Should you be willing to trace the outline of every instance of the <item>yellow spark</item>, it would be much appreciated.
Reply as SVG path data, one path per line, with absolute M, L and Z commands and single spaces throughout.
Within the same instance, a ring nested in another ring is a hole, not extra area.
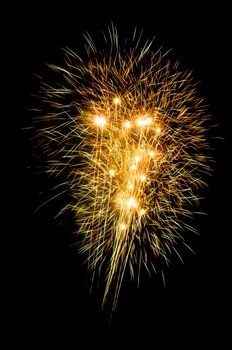
M 130 121 L 126 120 L 123 124 L 124 127 L 128 129 L 131 128 L 131 124 Z
M 120 230 L 125 230 L 127 226 L 125 226 L 127 225 L 123 223 L 121 224 L 120 225 Z
M 136 170 L 136 165 L 134 163 L 131 167 L 132 170 Z
M 115 97 L 113 101 L 115 105 L 119 105 L 121 103 L 121 99 L 119 97 Z
M 143 126 L 147 126 L 151 124 L 152 122 L 152 118 L 148 117 L 149 118 L 141 118 L 137 119 L 137 125 L 143 127 Z
M 106 118 L 103 116 L 96 116 L 95 119 L 95 124 L 100 127 L 104 127 L 106 123 Z
M 136 198 L 132 197 L 128 200 L 127 205 L 128 208 L 133 208 L 131 207 L 135 208 L 139 205 L 138 204 L 135 199 Z
M 140 179 L 143 183 L 146 179 L 146 176 L 142 174 L 140 177 Z
M 152 158 L 155 154 L 155 153 L 152 149 L 149 153 L 149 154 Z
M 139 213 L 141 214 L 139 215 L 143 215 L 147 212 L 146 211 L 145 209 L 141 209 Z
M 132 190 L 134 187 L 133 183 L 129 182 L 128 184 L 128 188 Z
M 115 170 L 114 169 L 110 169 L 109 172 L 110 176 L 114 176 L 115 174 Z
M 136 162 L 138 163 L 141 159 L 141 157 L 140 156 L 136 156 L 135 159 Z

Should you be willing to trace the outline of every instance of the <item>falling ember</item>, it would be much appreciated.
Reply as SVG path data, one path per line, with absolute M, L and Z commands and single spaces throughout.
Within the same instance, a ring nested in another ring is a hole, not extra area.
M 189 230 L 195 231 L 186 220 L 192 215 L 192 204 L 198 204 L 198 191 L 205 186 L 204 176 L 210 172 L 208 152 L 209 146 L 205 133 L 207 116 L 202 99 L 197 96 L 196 89 L 190 73 L 178 72 L 178 65 L 166 60 L 159 50 L 152 51 L 152 42 L 145 40 L 143 45 L 141 35 L 135 29 L 131 41 L 119 38 L 116 28 L 112 26 L 107 34 L 103 34 L 103 46 L 98 49 L 90 37 L 86 35 L 85 53 L 82 58 L 69 49 L 65 49 L 65 59 L 62 67 L 49 65 L 54 74 L 54 80 L 41 85 L 41 112 L 36 121 L 39 143 L 48 159 L 47 168 L 50 174 L 60 179 L 60 188 L 64 187 L 70 195 L 70 203 L 59 211 L 63 214 L 67 210 L 73 210 L 77 222 L 78 234 L 83 243 L 80 251 L 87 254 L 88 266 L 93 282 L 103 273 L 105 280 L 103 300 L 104 306 L 110 292 L 113 297 L 113 311 L 116 306 L 124 274 L 126 267 L 133 278 L 140 269 L 136 267 L 144 265 L 149 272 L 163 260 L 167 264 L 172 253 L 179 255 L 177 248 L 184 240 Z

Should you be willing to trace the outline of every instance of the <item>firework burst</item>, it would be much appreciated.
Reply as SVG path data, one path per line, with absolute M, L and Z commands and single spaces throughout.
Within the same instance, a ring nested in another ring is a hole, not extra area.
M 65 49 L 65 61 L 62 67 L 53 65 L 48 65 L 55 73 L 56 78 L 51 85 L 43 82 L 41 90 L 44 105 L 41 116 L 37 118 L 39 143 L 48 157 L 48 172 L 54 176 L 58 176 L 73 198 L 66 207 L 61 209 L 61 213 L 68 209 L 73 210 L 78 227 L 78 233 L 82 238 L 81 252 L 86 253 L 88 266 L 94 278 L 101 271 L 105 278 L 104 304 L 109 293 L 110 287 L 114 286 L 113 310 L 115 308 L 125 270 L 129 268 L 131 276 L 138 275 L 143 263 L 148 270 L 155 268 L 155 262 L 162 258 L 168 263 L 168 256 L 174 252 L 178 254 L 176 245 L 184 241 L 183 232 L 194 229 L 189 226 L 185 218 L 191 217 L 191 205 L 198 202 L 198 190 L 205 185 L 204 174 L 209 172 L 208 159 L 204 152 L 209 148 L 205 135 L 206 116 L 203 100 L 198 97 L 190 73 L 178 72 L 178 64 L 171 64 L 160 51 L 153 52 L 151 40 L 142 44 L 141 34 L 135 30 L 129 43 L 120 43 L 116 29 L 112 25 L 107 35 L 103 34 L 104 48 L 98 49 L 86 33 L 85 53 L 81 59 L 71 49 Z

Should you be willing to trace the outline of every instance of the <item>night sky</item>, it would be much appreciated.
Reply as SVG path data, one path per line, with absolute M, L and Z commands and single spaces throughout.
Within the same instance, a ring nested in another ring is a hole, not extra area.
M 38 3 L 15 7 L 6 12 L 8 27 L 3 33 L 7 38 L 10 69 L 12 73 L 10 99 L 8 110 L 10 130 L 5 136 L 10 152 L 10 162 L 13 169 L 9 174 L 12 193 L 7 210 L 9 216 L 6 233 L 11 242 L 7 245 L 6 275 L 7 298 L 3 300 L 7 310 L 4 323 L 8 326 L 8 341 L 26 345 L 33 349 L 38 345 L 52 349 L 61 344 L 61 348 L 83 349 L 93 347 L 110 348 L 114 346 L 132 348 L 141 344 L 141 349 L 209 349 L 217 343 L 217 349 L 225 349 L 228 339 L 229 320 L 231 311 L 229 283 L 230 279 L 230 202 L 226 202 L 230 194 L 228 168 L 230 159 L 228 134 L 231 115 L 231 104 L 229 77 L 231 73 L 229 49 L 230 45 L 228 8 L 211 5 L 204 8 L 202 3 L 188 2 L 182 6 L 175 2 L 171 6 L 166 2 L 162 5 L 154 1 L 126 2 L 108 2 L 107 6 L 97 1 L 93 4 L 83 1 L 79 6 L 67 1 L 49 5 Z M 69 247 L 73 240 L 74 221 L 71 215 L 61 223 L 52 219 L 62 203 L 62 199 L 44 206 L 37 214 L 32 213 L 50 195 L 49 190 L 57 182 L 43 174 L 36 174 L 29 166 L 33 161 L 33 147 L 26 132 L 21 130 L 30 124 L 33 113 L 29 111 L 32 101 L 31 95 L 35 92 L 38 84 L 34 74 L 43 75 L 45 62 L 60 63 L 62 55 L 60 48 L 67 46 L 77 52 L 81 46 L 81 33 L 86 30 L 94 35 L 107 28 L 112 19 L 122 35 L 135 27 L 144 28 L 144 36 L 150 38 L 156 36 L 155 45 L 158 49 L 162 44 L 165 50 L 173 48 L 172 56 L 181 62 L 181 67 L 193 71 L 194 78 L 200 82 L 198 89 L 209 105 L 208 111 L 213 115 L 213 123 L 220 124 L 213 134 L 224 139 L 212 141 L 215 162 L 213 175 L 208 180 L 209 188 L 202 192 L 204 198 L 198 210 L 207 212 L 208 216 L 196 217 L 194 224 L 201 236 L 190 238 L 195 254 L 183 252 L 185 265 L 175 260 L 166 274 L 166 288 L 163 287 L 161 276 L 143 276 L 139 290 L 126 276 L 116 312 L 109 326 L 106 312 L 100 312 L 100 297 L 97 291 L 90 296 L 86 284 L 86 273 L 82 258 Z

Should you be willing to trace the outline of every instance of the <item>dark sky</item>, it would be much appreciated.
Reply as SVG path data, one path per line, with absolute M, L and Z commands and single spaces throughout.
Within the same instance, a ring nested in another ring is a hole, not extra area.
M 110 1 L 105 5 L 96 1 L 93 6 L 87 1 L 77 5 L 67 1 L 47 5 L 38 2 L 10 9 L 6 14 L 9 28 L 3 32 L 9 48 L 12 77 L 11 82 L 11 127 L 13 139 L 11 154 L 14 170 L 11 174 L 14 195 L 10 199 L 13 209 L 9 209 L 10 216 L 9 227 L 10 244 L 6 264 L 9 268 L 7 275 L 8 294 L 6 323 L 9 327 L 9 341 L 14 340 L 27 344 L 34 350 L 36 344 L 57 344 L 64 342 L 63 349 L 67 349 L 70 342 L 77 349 L 99 346 L 109 348 L 115 345 L 122 348 L 128 344 L 128 349 L 139 344 L 144 349 L 207 349 L 218 341 L 221 349 L 225 348 L 222 344 L 227 338 L 227 318 L 230 312 L 229 287 L 230 274 L 229 263 L 229 206 L 226 202 L 229 192 L 228 164 L 229 160 L 229 142 L 227 137 L 231 112 L 229 91 L 230 59 L 229 21 L 228 10 L 224 5 L 203 7 L 202 3 L 188 2 L 182 6 L 174 1 L 171 7 L 166 1 L 161 5 L 155 1 L 123 2 Z M 59 226 L 53 219 L 56 210 L 53 205 L 43 208 L 37 215 L 32 214 L 40 200 L 37 193 L 53 185 L 53 181 L 44 175 L 35 176 L 33 171 L 27 167 L 32 158 L 32 148 L 24 132 L 19 129 L 28 125 L 31 115 L 27 110 L 31 102 L 31 94 L 35 88 L 34 74 L 43 72 L 44 62 L 56 62 L 60 57 L 60 47 L 68 46 L 77 51 L 80 46 L 81 32 L 87 30 L 94 35 L 101 30 L 105 30 L 112 19 L 122 34 L 135 26 L 143 29 L 148 38 L 157 37 L 157 47 L 164 44 L 164 49 L 173 48 L 175 57 L 181 61 L 184 68 L 193 70 L 196 79 L 201 81 L 199 88 L 210 106 L 209 111 L 220 125 L 215 133 L 225 139 L 213 142 L 215 149 L 215 171 L 209 182 L 209 188 L 203 193 L 206 197 L 200 208 L 208 212 L 208 216 L 195 221 L 201 237 L 193 240 L 196 255 L 185 254 L 185 264 L 175 263 L 166 274 L 166 288 L 163 288 L 160 276 L 145 277 L 139 291 L 128 279 L 123 287 L 117 311 L 109 327 L 105 313 L 99 312 L 98 295 L 89 296 L 84 282 L 85 274 L 81 258 L 73 255 L 69 245 L 72 229 L 72 217 Z

